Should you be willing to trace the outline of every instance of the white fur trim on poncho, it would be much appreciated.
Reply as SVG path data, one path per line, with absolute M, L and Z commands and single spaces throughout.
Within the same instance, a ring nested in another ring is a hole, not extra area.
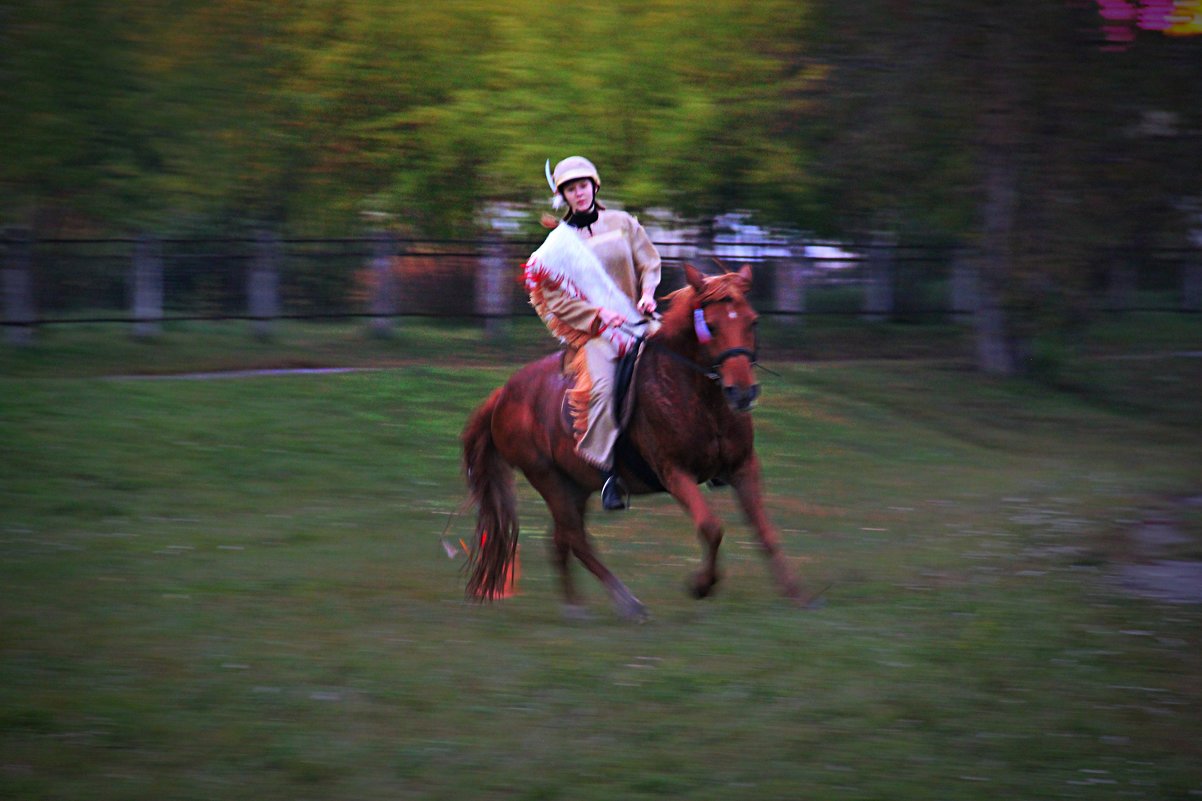
M 524 271 L 526 287 L 531 293 L 531 301 L 550 328 L 565 344 L 579 344 L 579 337 L 571 333 L 584 334 L 588 339 L 588 332 L 565 332 L 566 326 L 549 312 L 540 300 L 543 287 L 561 288 L 573 298 L 582 298 L 593 305 L 614 311 L 626 317 L 627 321 L 638 321 L 641 316 L 631 299 L 615 284 L 591 249 L 587 247 L 573 228 L 565 223 L 561 223 L 550 232 L 544 242 L 528 259 Z M 616 328 L 602 329 L 601 334 L 609 338 L 623 352 L 633 342 L 633 338 Z

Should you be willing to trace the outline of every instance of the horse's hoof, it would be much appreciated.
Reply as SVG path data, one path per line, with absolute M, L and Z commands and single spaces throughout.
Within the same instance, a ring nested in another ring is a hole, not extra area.
M 790 596 L 793 603 L 797 608 L 808 611 L 816 611 L 825 608 L 827 602 L 824 594 L 830 589 L 830 584 L 815 593 L 804 593 L 798 592 Z
M 617 578 L 612 578 L 607 587 L 612 601 L 618 614 L 624 619 L 637 622 L 644 622 L 647 618 L 647 609 Z
M 698 574 L 692 580 L 688 582 L 687 587 L 689 594 L 695 599 L 703 599 L 709 596 L 717 583 L 717 577 L 711 578 L 706 578 Z
M 643 623 L 648 620 L 648 612 L 646 607 L 642 603 L 632 596 L 629 598 L 616 601 L 616 608 L 619 615 L 624 619 L 631 622 Z
M 578 622 L 591 620 L 595 617 L 584 605 L 565 603 L 562 608 L 562 615 L 565 620 Z

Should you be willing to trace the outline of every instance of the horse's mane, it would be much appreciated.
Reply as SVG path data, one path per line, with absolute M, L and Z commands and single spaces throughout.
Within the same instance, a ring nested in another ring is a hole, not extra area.
M 738 284 L 737 273 L 727 273 L 707 279 L 700 294 L 690 285 L 686 285 L 661 298 L 667 305 L 667 309 L 663 314 L 661 321 L 661 333 L 666 337 L 670 337 L 693 330 L 692 312 L 701 304 L 729 297 L 737 302 L 743 300 L 743 293 Z
M 662 316 L 660 333 L 667 338 L 686 330 L 691 326 L 691 318 L 692 310 L 695 306 L 696 291 L 691 287 L 687 285 L 662 298 L 667 307 Z

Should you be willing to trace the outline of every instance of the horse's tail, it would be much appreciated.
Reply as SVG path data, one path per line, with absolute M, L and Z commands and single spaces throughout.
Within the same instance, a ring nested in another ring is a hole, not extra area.
M 463 459 L 470 499 L 478 507 L 474 546 L 465 569 L 468 574 L 466 591 L 469 598 L 490 601 L 504 595 L 516 554 L 519 530 L 512 470 L 495 447 L 492 432 L 493 415 L 503 390 L 498 388 L 470 417 L 461 436 L 463 447 Z

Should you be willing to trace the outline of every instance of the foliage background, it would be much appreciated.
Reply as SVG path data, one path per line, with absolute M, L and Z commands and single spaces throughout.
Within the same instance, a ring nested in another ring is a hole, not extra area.
M 678 0 L 563 3 L 384 0 L 274 4 L 247 0 L 112 3 L 16 0 L 2 6 L 3 215 L 45 233 L 137 229 L 215 231 L 262 224 L 297 233 L 339 233 L 362 226 L 369 211 L 424 233 L 458 231 L 482 221 L 481 204 L 497 200 L 526 203 L 543 196 L 542 163 L 581 151 L 600 164 L 609 195 L 635 210 L 660 205 L 693 219 L 741 208 L 798 229 L 848 235 L 881 228 L 926 238 L 968 238 L 983 225 L 986 152 L 992 130 L 1022 155 L 1012 167 L 1028 240 L 1069 258 L 1094 236 L 1122 242 L 1136 222 L 1147 240 L 1185 234 L 1172 211 L 1199 192 L 1197 87 L 1202 69 L 1194 3 L 1178 2 L 1182 22 L 1158 32 L 1138 16 L 1114 22 L 1114 2 L 908 3 L 884 0 L 853 4 L 784 0 L 719 0 L 704 6 Z

